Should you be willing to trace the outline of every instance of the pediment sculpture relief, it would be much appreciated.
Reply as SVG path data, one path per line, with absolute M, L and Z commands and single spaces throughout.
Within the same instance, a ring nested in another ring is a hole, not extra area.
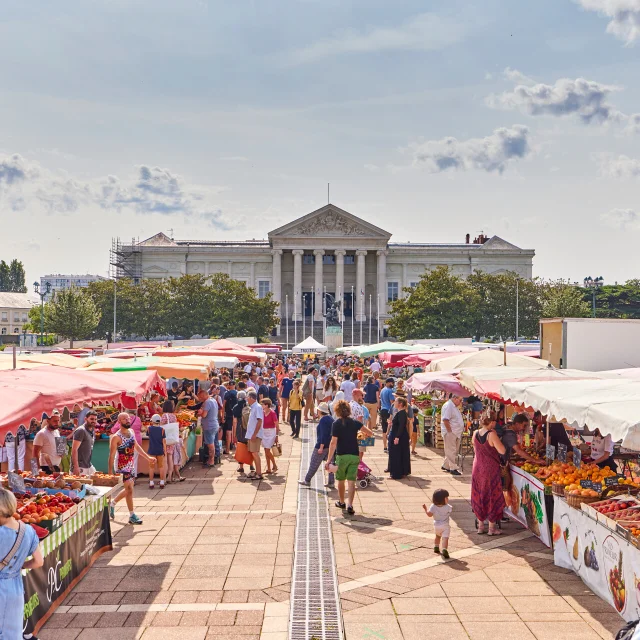
M 321 236 L 325 234 L 351 236 L 363 236 L 367 235 L 365 230 L 336 212 L 328 211 L 322 215 L 314 218 L 300 225 L 293 230 L 293 235 L 300 236 Z

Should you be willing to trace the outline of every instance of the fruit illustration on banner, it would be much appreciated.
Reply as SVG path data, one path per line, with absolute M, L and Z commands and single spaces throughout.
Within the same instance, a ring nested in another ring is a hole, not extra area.
M 562 530 L 559 524 L 560 523 L 555 522 L 553 523 L 552 532 L 553 540 L 554 544 L 559 541 L 562 535 Z
M 614 536 L 610 535 L 605 538 L 602 547 L 602 551 L 605 563 L 607 581 L 614 605 L 619 614 L 623 612 L 626 606 L 626 593 L 623 560 L 623 554 L 618 541 Z

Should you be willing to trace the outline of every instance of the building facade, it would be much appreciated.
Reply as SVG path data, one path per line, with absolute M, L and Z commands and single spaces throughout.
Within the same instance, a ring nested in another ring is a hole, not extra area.
M 424 272 L 442 265 L 450 268 L 455 274 L 466 276 L 477 270 L 493 273 L 515 272 L 524 278 L 531 278 L 534 250 L 524 250 L 497 237 L 479 239 L 458 244 L 392 243 L 390 233 L 333 205 L 329 204 L 269 233 L 267 240 L 239 242 L 229 241 L 176 241 L 161 233 L 128 248 L 136 256 L 124 255 L 123 261 L 138 265 L 139 277 L 161 279 L 189 274 L 211 275 L 222 272 L 255 288 L 260 298 L 271 292 L 280 306 L 280 317 L 299 322 L 306 319 L 322 320 L 325 293 L 342 302 L 343 318 L 354 317 L 356 322 L 366 321 L 370 315 L 382 323 L 388 316 L 388 305 L 417 283 Z
M 23 330 L 23 326 L 27 324 L 29 320 L 28 315 L 29 310 L 35 305 L 39 303 L 39 298 L 33 294 L 25 293 L 0 292 L 0 345 L 7 340 L 2 338 L 5 336 L 15 336 L 21 334 Z
M 91 282 L 92 282 L 106 279 L 101 276 L 88 274 L 82 275 L 49 274 L 40 278 L 40 292 L 46 292 L 46 283 L 49 282 L 51 287 L 50 292 L 45 297 L 45 303 L 51 300 L 56 291 L 67 289 L 73 286 L 85 288 Z

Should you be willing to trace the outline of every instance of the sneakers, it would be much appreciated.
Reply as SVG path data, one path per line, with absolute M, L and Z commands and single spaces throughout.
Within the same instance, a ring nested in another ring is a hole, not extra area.
M 450 559 L 450 557 L 449 553 L 447 549 L 443 549 L 441 553 L 442 558 L 446 560 Z
M 354 506 L 348 506 L 347 509 L 347 514 L 352 516 L 355 515 L 355 511 L 353 507 Z
M 462 476 L 462 474 L 461 472 L 457 470 L 452 470 L 454 471 L 450 471 L 450 474 L 454 476 Z
M 440 554 L 440 550 L 438 545 L 435 545 L 433 550 L 434 550 L 435 555 L 436 554 Z
M 161 490 L 165 488 L 165 482 L 163 481 L 161 481 L 159 486 Z
M 444 466 L 440 468 L 442 469 L 441 470 L 445 472 L 450 473 L 450 470 L 444 467 Z
M 139 525 L 143 524 L 143 522 L 135 513 L 130 515 L 128 522 L 133 525 Z
M 153 481 L 150 481 L 149 484 L 149 489 L 154 489 L 155 487 L 155 485 Z
M 336 501 L 335 504 L 336 507 L 343 510 L 346 509 L 346 504 L 339 501 Z
M 299 481 L 299 485 L 302 486 L 306 487 L 310 487 L 310 482 L 304 481 Z
M 331 490 L 335 489 L 335 484 L 331 483 L 328 483 L 324 485 L 325 487 Z
M 109 508 L 109 515 L 111 520 L 115 520 L 115 505 L 112 503 L 110 503 Z

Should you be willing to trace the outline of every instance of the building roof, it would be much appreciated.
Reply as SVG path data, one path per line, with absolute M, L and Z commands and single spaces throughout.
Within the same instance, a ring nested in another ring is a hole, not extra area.
M 28 293 L 0 292 L 0 308 L 29 309 L 40 301 L 34 294 Z
M 41 277 L 41 281 L 43 279 L 55 278 L 76 279 L 85 279 L 92 278 L 100 280 L 107 278 L 99 275 L 91 274 L 49 274 Z

